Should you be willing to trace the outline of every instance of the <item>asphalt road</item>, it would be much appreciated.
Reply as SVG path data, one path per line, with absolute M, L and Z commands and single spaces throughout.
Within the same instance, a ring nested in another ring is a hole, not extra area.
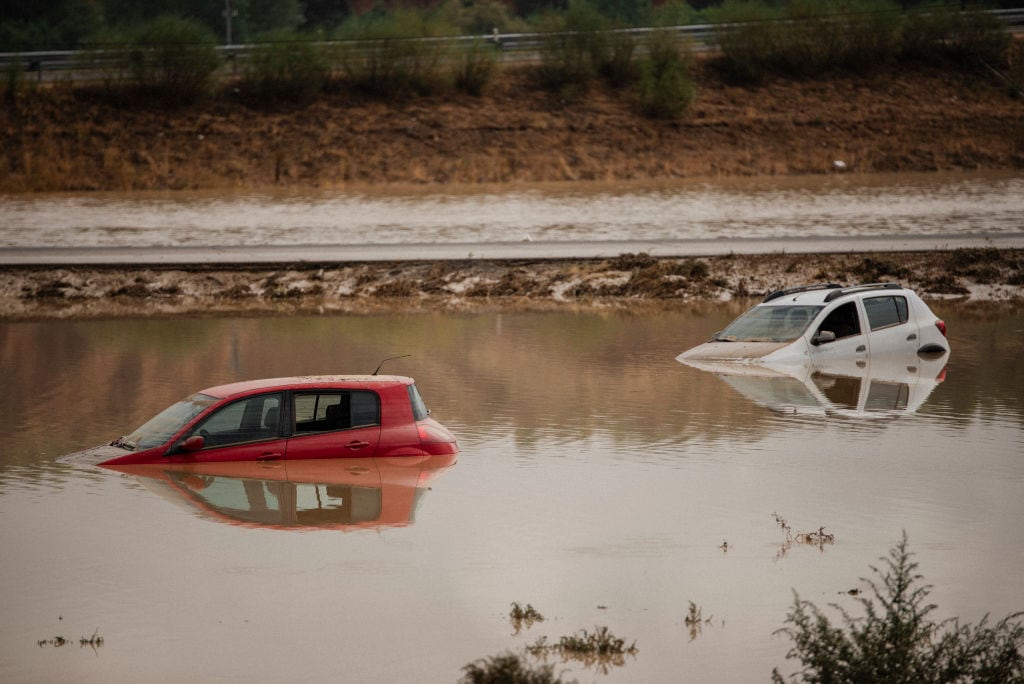
M 334 245 L 190 246 L 184 247 L 0 248 L 0 266 L 133 265 L 189 266 L 194 265 L 312 264 L 420 260 L 478 260 L 608 258 L 625 253 L 645 253 L 659 257 L 717 256 L 730 254 L 900 252 L 973 248 L 1024 248 L 1024 232 L 1010 235 L 960 237 L 950 235 L 847 238 L 737 239 L 717 239 L 668 241 L 522 242 Z

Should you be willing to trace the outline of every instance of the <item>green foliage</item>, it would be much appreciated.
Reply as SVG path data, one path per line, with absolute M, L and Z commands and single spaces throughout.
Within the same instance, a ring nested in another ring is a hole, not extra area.
M 980 60 L 990 64 L 998 64 L 1005 57 L 1011 42 L 1011 36 L 998 19 L 975 8 L 967 11 L 960 11 L 960 6 L 943 5 L 925 6 L 909 14 L 902 33 L 901 57 L 933 63 L 953 65 L 975 64 Z
M 451 41 L 443 38 L 453 34 L 451 27 L 418 11 L 401 9 L 390 13 L 372 13 L 348 22 L 340 29 L 338 37 L 345 42 L 340 50 L 339 55 L 347 84 L 371 95 L 390 99 L 441 92 L 449 83 L 447 65 L 450 61 Z M 435 38 L 430 41 L 416 40 L 420 38 Z
M 713 13 L 714 21 L 722 23 L 715 36 L 722 53 L 721 63 L 727 74 L 740 81 L 760 81 L 769 71 L 799 76 L 817 76 L 835 69 L 859 72 L 889 62 L 897 55 L 901 18 L 896 6 L 889 0 L 794 0 L 778 8 L 750 0 L 728 0 L 721 8 Z
M 127 92 L 123 94 L 146 98 L 167 105 L 180 105 L 194 102 L 208 91 L 214 72 L 219 65 L 219 57 L 215 48 L 215 35 L 197 22 L 166 16 L 136 27 L 120 37 L 107 36 L 114 44 L 102 44 L 90 55 L 104 65 L 107 72 L 106 84 L 110 88 Z
M 476 661 L 463 667 L 465 674 L 460 681 L 463 684 L 557 684 L 563 681 L 554 674 L 554 665 L 542 664 L 532 667 L 516 654 L 507 653 Z
M 40 1 L 18 0 L 0 0 L 0 52 L 21 52 L 66 49 L 76 49 L 82 39 L 98 30 L 102 24 L 102 10 L 100 4 L 91 0 L 62 0 Z
M 661 30 L 649 34 L 647 55 L 641 64 L 641 76 L 639 84 L 640 109 L 649 117 L 660 119 L 675 119 L 681 116 L 695 99 L 696 89 L 690 73 L 690 57 L 681 51 L 675 34 L 668 30 Z
M 323 87 L 329 75 L 329 63 L 323 47 L 310 36 L 287 30 L 266 34 L 256 43 L 239 84 L 240 89 L 264 101 L 285 101 L 303 103 L 312 99 Z
M 611 22 L 586 0 L 573 0 L 565 13 L 548 16 L 541 26 L 545 34 L 540 52 L 539 78 L 543 87 L 557 92 L 570 99 L 583 91 L 609 61 L 609 38 L 607 32 L 611 27 Z
M 916 572 L 918 564 L 912 561 L 905 534 L 885 559 L 885 569 L 871 568 L 879 581 L 866 580 L 871 595 L 858 599 L 865 616 L 853 617 L 842 607 L 832 606 L 841 614 L 842 626 L 833 626 L 826 615 L 812 603 L 795 596 L 794 604 L 786 619 L 788 626 L 780 630 L 794 641 L 786 659 L 798 659 L 804 668 L 790 677 L 791 681 L 827 683 L 885 682 L 889 684 L 920 684 L 956 682 L 1024 682 L 1024 628 L 1019 619 L 1024 613 L 1014 613 L 990 626 L 986 615 L 977 626 L 961 625 L 954 619 L 936 623 L 928 618 L 937 606 L 926 602 L 931 586 L 919 584 L 922 576 Z M 773 682 L 785 682 L 777 669 L 773 673 Z
M 454 72 L 453 79 L 455 87 L 459 90 L 475 96 L 481 95 L 496 74 L 498 65 L 498 47 L 492 42 L 479 38 L 468 45 L 461 46 L 457 49 L 453 67 Z
M 21 60 L 14 60 L 8 66 L 5 71 L 3 78 L 2 94 L 7 101 L 12 101 L 16 99 L 24 84 L 24 71 Z
M 447 0 L 437 9 L 437 17 L 442 21 L 452 26 L 459 34 L 470 35 L 490 35 L 493 29 L 497 28 L 500 33 L 510 33 L 525 32 L 529 30 L 529 25 L 521 18 L 515 16 L 508 5 L 498 0 L 483 0 L 468 2 L 461 0 Z

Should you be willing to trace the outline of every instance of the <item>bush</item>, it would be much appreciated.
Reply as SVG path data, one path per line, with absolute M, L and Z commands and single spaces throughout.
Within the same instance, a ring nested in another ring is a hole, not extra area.
M 936 623 L 927 618 L 937 606 L 924 603 L 932 587 L 918 584 L 923 577 L 915 572 L 919 564 L 912 562 L 905 534 L 884 560 L 885 571 L 871 566 L 880 583 L 866 579 L 871 596 L 857 599 L 864 611 L 864 617 L 855 618 L 839 606 L 833 606 L 841 614 L 843 627 L 835 627 L 815 605 L 796 596 L 782 632 L 795 642 L 786 657 L 801 660 L 804 669 L 790 676 L 792 681 L 845 683 L 866 682 L 885 682 L 889 684 L 919 684 L 955 682 L 1024 682 L 1024 626 L 1018 620 L 1023 613 L 1013 613 L 990 627 L 986 615 L 977 626 L 961 625 L 954 619 Z M 777 669 L 773 671 L 773 682 L 785 682 Z
M 451 49 L 451 42 L 442 38 L 453 33 L 451 29 L 439 21 L 428 21 L 424 15 L 412 10 L 397 10 L 393 13 L 377 14 L 373 13 L 350 22 L 343 26 L 339 36 L 345 43 L 340 51 L 342 68 L 350 85 L 371 95 L 388 99 L 441 92 L 448 84 L 447 66 Z M 420 38 L 435 38 L 431 42 Z
M 518 656 L 509 653 L 496 656 L 471 663 L 463 667 L 465 674 L 460 681 L 465 684 L 559 684 L 562 680 L 554 675 L 554 666 L 547 664 L 542 664 L 533 669 Z
M 454 63 L 454 84 L 457 89 L 472 95 L 481 95 L 494 76 L 497 70 L 498 47 L 492 42 L 479 38 L 468 45 L 459 48 Z
M 979 60 L 992 65 L 999 64 L 1005 57 L 1011 42 L 1011 37 L 1003 24 L 997 18 L 978 10 L 962 12 L 958 6 L 941 5 L 928 7 L 911 13 L 902 32 L 901 43 L 901 55 L 905 58 L 943 65 L 976 65 Z
M 544 34 L 540 51 L 540 62 L 538 73 L 542 86 L 570 98 L 584 91 L 609 62 L 609 34 L 610 22 L 585 0 L 573 0 L 565 14 L 547 16 L 541 27 Z
M 256 45 L 251 54 L 250 61 L 246 63 L 240 86 L 250 94 L 264 100 L 274 101 L 309 102 L 323 87 L 329 74 L 329 64 L 324 49 L 310 37 L 286 30 L 266 34 Z
M 91 47 L 81 55 L 83 63 L 101 74 L 104 84 L 113 94 L 126 96 L 132 99 L 143 97 L 167 106 L 192 103 L 207 93 L 220 60 L 216 51 L 214 34 L 199 23 L 174 17 L 165 16 L 121 33 L 111 32 L 93 37 L 89 42 Z
M 716 39 L 722 54 L 720 62 L 727 74 L 740 81 L 760 81 L 769 71 L 798 76 L 816 76 L 835 69 L 862 71 L 890 61 L 897 55 L 901 19 L 896 7 L 890 0 L 834 0 L 823 2 L 812 0 L 795 0 L 779 9 L 755 2 L 729 0 L 712 16 L 721 25 L 716 32 Z
M 695 86 L 689 71 L 691 59 L 680 50 L 675 34 L 667 29 L 650 33 L 647 55 L 641 64 L 641 75 L 639 87 L 641 109 L 646 116 L 659 119 L 675 119 L 681 116 L 695 99 Z

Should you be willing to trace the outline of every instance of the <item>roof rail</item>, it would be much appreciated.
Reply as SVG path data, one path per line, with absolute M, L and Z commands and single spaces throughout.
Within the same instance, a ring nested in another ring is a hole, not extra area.
M 778 298 L 792 294 L 822 289 L 837 289 L 843 287 L 835 283 L 821 283 L 774 291 L 766 296 L 763 302 L 767 302 Z
M 839 289 L 829 293 L 825 298 L 826 303 L 847 295 L 865 291 L 887 289 L 902 289 L 901 285 L 897 283 L 887 282 L 874 283 L 858 285 Z

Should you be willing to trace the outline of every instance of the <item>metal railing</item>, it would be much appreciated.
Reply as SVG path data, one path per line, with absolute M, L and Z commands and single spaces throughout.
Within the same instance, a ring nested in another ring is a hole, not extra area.
M 19 65 L 27 78 L 35 77 L 38 81 L 58 79 L 62 76 L 71 79 L 88 78 L 108 66 L 113 67 L 118 55 L 118 50 L 102 50 L 63 50 L 17 53 L 0 53 L 0 71 L 7 72 Z M 410 39 L 432 42 L 447 42 L 455 45 L 467 46 L 477 42 L 494 45 L 495 49 L 500 49 L 503 61 L 525 61 L 535 58 L 552 34 L 546 33 L 512 33 L 508 34 L 438 38 Z M 612 30 L 608 33 L 622 33 L 638 39 L 654 31 L 667 30 L 675 32 L 680 40 L 688 42 L 695 51 L 704 51 L 714 47 L 716 33 L 730 24 L 700 24 L 658 28 L 650 27 Z M 258 44 L 216 46 L 225 64 L 231 66 L 243 63 L 262 47 Z M 986 13 L 998 17 L 1014 35 L 1024 32 L 1024 8 L 991 10 Z M 326 41 L 323 45 L 343 47 L 358 51 L 361 46 L 370 47 L 375 41 Z

